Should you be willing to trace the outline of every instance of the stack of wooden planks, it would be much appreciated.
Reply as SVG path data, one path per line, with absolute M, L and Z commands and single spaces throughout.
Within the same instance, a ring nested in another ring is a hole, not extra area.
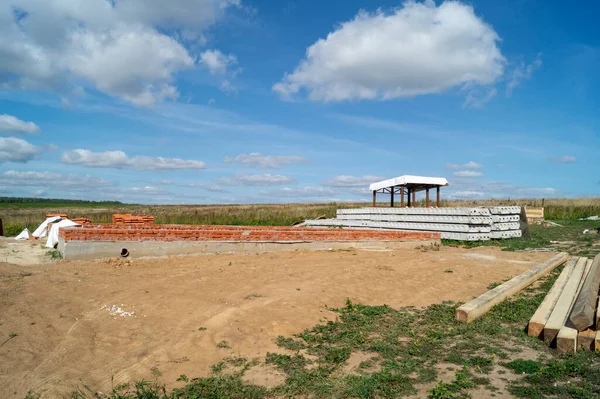
M 529 336 L 542 338 L 548 345 L 556 347 L 559 352 L 574 352 L 578 350 L 593 350 L 600 351 L 600 313 L 598 309 L 598 300 L 600 281 L 600 253 L 593 260 L 583 257 L 571 257 L 567 262 L 563 270 L 529 322 L 528 329 Z
M 113 214 L 112 219 L 112 223 L 115 224 L 140 225 L 149 224 L 154 224 L 154 216 L 141 215 L 121 214 Z

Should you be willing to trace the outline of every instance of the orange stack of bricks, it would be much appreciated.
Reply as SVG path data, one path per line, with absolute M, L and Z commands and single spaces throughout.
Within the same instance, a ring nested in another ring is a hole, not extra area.
M 79 241 L 83 240 L 98 241 L 234 241 L 267 242 L 273 241 L 282 242 L 307 241 L 360 241 L 365 240 L 380 241 L 385 240 L 394 241 L 401 240 L 422 241 L 436 239 L 440 239 L 440 233 L 374 230 L 331 229 L 260 226 L 199 226 L 177 225 L 132 225 L 115 224 L 111 225 L 86 225 L 82 228 L 70 229 L 60 229 L 59 233 L 60 237 L 67 241 Z
M 76 218 L 70 219 L 74 222 L 83 225 L 91 224 L 91 220 L 89 218 L 81 217 L 80 218 Z
M 68 219 L 68 216 L 65 214 L 46 214 L 46 220 L 47 218 L 56 217 L 61 217 L 61 221 L 62 220 Z
M 112 219 L 112 223 L 115 224 L 139 225 L 148 224 L 154 224 L 154 216 L 139 215 L 135 216 L 130 214 L 113 214 Z

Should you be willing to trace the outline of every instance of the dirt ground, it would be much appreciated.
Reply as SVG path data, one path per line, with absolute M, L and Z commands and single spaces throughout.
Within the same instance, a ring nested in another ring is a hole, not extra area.
M 551 257 L 553 253 L 512 253 L 489 247 L 466 249 L 444 247 L 437 251 L 423 252 L 419 249 L 388 251 L 285 252 L 259 255 L 224 255 L 179 257 L 131 260 L 113 259 L 98 261 L 63 261 L 47 264 L 30 264 L 0 263 L 0 344 L 8 339 L 0 349 L 0 398 L 23 398 L 30 389 L 46 398 L 69 396 L 74 389 L 84 383 L 101 391 L 110 390 L 111 385 L 134 380 L 158 378 L 170 387 L 181 373 L 191 377 L 208 376 L 211 366 L 226 356 L 262 357 L 268 352 L 283 352 L 274 343 L 278 335 L 289 336 L 335 316 L 326 306 L 341 307 L 348 296 L 353 302 L 375 305 L 384 303 L 394 307 L 412 305 L 420 307 L 447 300 L 464 301 L 485 292 L 488 285 L 518 274 Z M 251 382 L 274 386 L 280 381 L 264 367 L 248 372 Z

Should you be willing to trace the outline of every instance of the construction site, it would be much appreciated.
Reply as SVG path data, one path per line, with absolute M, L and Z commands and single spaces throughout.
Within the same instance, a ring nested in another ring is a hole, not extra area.
M 557 247 L 536 251 L 507 252 L 491 244 L 531 239 L 530 227 L 558 225 L 544 220 L 543 210 L 514 206 L 470 207 L 415 207 L 414 193 L 421 190 L 438 189 L 448 183 L 415 176 L 404 176 L 373 186 L 373 206 L 338 210 L 335 218 L 308 219 L 293 226 L 253 226 L 156 224 L 153 215 L 114 214 L 110 223 L 95 223 L 92 217 L 69 218 L 67 213 L 50 213 L 34 232 L 25 229 L 14 239 L 3 239 L 0 250 L 3 262 L 0 285 L 3 312 L 0 322 L 3 331 L 10 331 L 0 353 L 0 382 L 2 397 L 24 397 L 32 392 L 45 398 L 64 397 L 86 386 L 98 397 L 115 398 L 137 390 L 131 381 L 153 380 L 155 389 L 172 389 L 173 396 L 190 375 L 221 393 L 214 397 L 362 397 L 348 379 L 393 378 L 397 380 L 373 383 L 369 395 L 388 397 L 432 397 L 430 393 L 447 390 L 453 395 L 513 397 L 519 372 L 506 362 L 535 362 L 551 353 L 592 353 L 600 348 L 598 301 L 600 257 L 571 256 Z M 348 322 L 348 312 L 376 312 L 385 303 L 383 318 L 372 321 L 379 328 L 361 326 L 350 334 L 365 334 L 365 339 L 314 344 L 326 336 L 310 328 L 335 328 Z M 525 303 L 527 321 L 503 327 L 490 336 L 486 333 L 450 344 L 449 338 L 499 323 L 498 312 L 514 303 Z M 292 378 L 307 378 L 317 371 L 333 385 L 295 386 Z M 442 304 L 442 324 L 429 320 L 426 314 Z M 391 194 L 389 206 L 375 203 L 378 190 Z M 535 349 L 526 349 L 519 340 L 521 335 L 532 337 Z M 393 311 L 401 319 L 395 327 L 383 322 Z M 241 391 L 210 385 L 232 380 Z M 397 349 L 383 349 L 392 331 Z M 391 362 L 411 359 L 410 366 L 393 366 Z M 499 345 L 497 340 L 511 333 L 510 344 Z M 444 357 L 443 352 L 454 353 L 460 360 Z M 212 397 L 204 390 L 202 394 L 182 397 Z M 456 378 L 469 380 L 461 387 Z M 401 195 L 400 208 L 394 198 Z M 549 291 L 535 291 L 548 285 Z

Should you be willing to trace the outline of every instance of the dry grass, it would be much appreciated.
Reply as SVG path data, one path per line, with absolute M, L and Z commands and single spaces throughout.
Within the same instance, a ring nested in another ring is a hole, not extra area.
M 141 205 L 120 205 L 112 207 L 84 207 L 74 206 L 34 207 L 30 204 L 26 207 L 21 207 L 17 204 L 0 208 L 0 217 L 5 225 L 18 224 L 31 229 L 37 227 L 44 218 L 46 213 L 65 213 L 72 217 L 88 217 L 95 223 L 109 223 L 113 213 L 125 213 L 153 215 L 157 224 L 214 224 L 237 225 L 291 225 L 307 219 L 322 217 L 335 217 L 336 209 L 370 206 L 370 203 L 320 203 L 318 204 L 271 204 L 249 205 L 164 205 L 155 206 Z M 600 198 L 586 198 L 560 199 L 526 199 L 469 201 L 465 200 L 449 201 L 442 201 L 443 207 L 514 205 L 537 207 L 544 206 L 547 219 L 574 219 L 600 214 Z M 378 206 L 389 206 L 387 202 L 380 202 Z M 417 206 L 424 206 L 424 201 L 417 201 Z

